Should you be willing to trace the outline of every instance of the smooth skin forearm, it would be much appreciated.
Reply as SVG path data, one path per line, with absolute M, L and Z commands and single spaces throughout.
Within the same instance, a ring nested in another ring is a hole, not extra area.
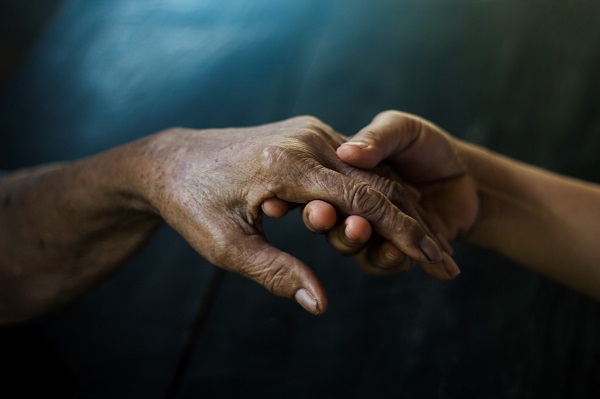
M 457 140 L 457 153 L 464 161 L 477 186 L 480 200 L 478 220 L 467 237 L 467 241 L 489 248 L 530 268 L 535 271 L 596 299 L 600 300 L 600 247 L 597 243 L 600 232 L 600 186 L 559 175 Z

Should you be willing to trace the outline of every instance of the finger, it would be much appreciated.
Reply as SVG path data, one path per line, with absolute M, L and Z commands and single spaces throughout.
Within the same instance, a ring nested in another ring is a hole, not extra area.
M 418 204 L 419 195 L 417 191 L 408 184 L 400 184 L 401 179 L 396 172 L 390 169 L 385 171 L 389 178 L 384 177 L 374 173 L 354 168 L 352 171 L 345 171 L 345 174 L 349 175 L 374 187 L 390 200 L 393 204 L 405 214 L 411 217 L 416 221 L 429 237 L 431 237 L 439 247 L 445 250 L 449 245 L 446 239 L 440 236 L 424 210 Z
M 390 275 L 411 270 L 418 264 L 414 260 L 404 255 L 388 241 L 381 241 L 374 244 L 371 243 L 357 254 L 354 258 L 364 272 L 371 275 Z M 428 263 L 421 263 L 420 265 L 427 274 L 437 279 L 445 281 L 453 280 L 460 274 L 460 270 L 454 261 L 448 253 L 443 252 L 442 268 Z
M 418 198 L 414 193 L 414 189 L 406 189 L 411 186 L 404 184 L 400 184 L 401 179 L 395 171 L 390 168 L 382 170 L 389 178 L 384 177 L 378 174 L 354 168 L 349 169 L 341 167 L 345 174 L 370 184 L 383 194 L 399 209 L 405 214 L 413 218 L 425 232 L 428 236 L 432 237 L 436 244 L 443 250 L 449 253 L 453 253 L 451 247 L 447 239 L 439 233 L 431 219 L 428 215 L 417 202 Z M 456 270 L 452 267 L 447 271 L 443 262 L 433 266 L 427 266 L 427 270 L 431 274 L 438 276 L 443 275 L 446 279 L 449 274 L 456 274 Z M 377 170 L 381 170 L 380 166 Z
M 439 263 L 443 266 L 438 268 L 438 265 L 434 265 L 423 263 L 422 262 L 421 266 L 425 271 L 428 274 L 438 279 L 447 281 L 456 278 L 460 274 L 460 270 L 452 258 L 447 252 L 443 252 L 443 260 Z
M 387 199 L 384 195 L 369 184 L 348 177 L 342 174 L 327 168 L 319 168 L 303 176 L 304 180 L 301 185 L 304 197 L 313 198 L 319 198 L 335 206 L 344 214 L 361 216 L 368 221 L 376 232 L 388 239 L 400 250 L 412 258 L 421 262 L 440 262 L 442 258 L 441 250 L 436 243 L 416 220 L 402 212 Z
M 325 233 L 334 227 L 337 221 L 337 215 L 334 207 L 325 201 L 317 200 L 312 200 L 304 208 L 302 212 L 302 216 L 305 226 L 311 231 L 315 233 Z
M 425 211 L 423 207 L 418 203 L 414 203 L 413 206 L 416 209 L 419 216 L 419 220 L 423 222 L 428 228 L 428 231 L 437 238 L 437 242 L 440 246 L 443 251 L 451 255 L 452 256 L 453 250 L 448 239 L 445 235 L 440 232 L 437 226 L 443 226 L 442 221 L 435 215 L 431 215 Z
M 360 168 L 371 169 L 384 160 L 390 161 L 410 182 L 423 183 L 443 177 L 449 177 L 464 173 L 464 166 L 456 155 L 456 148 L 451 137 L 433 123 L 413 115 L 397 111 L 385 111 L 376 116 L 371 123 L 362 129 L 345 143 L 339 146 L 336 153 L 344 162 Z
M 372 233 L 371 227 L 367 220 L 359 216 L 349 216 L 344 222 L 332 229 L 327 234 L 327 239 L 330 245 L 340 253 L 347 256 L 356 254 L 364 247 L 370 238 Z
M 280 199 L 276 197 L 265 199 L 261 205 L 262 210 L 267 216 L 275 218 L 279 218 L 285 216 L 289 211 L 293 205 L 286 201 Z
M 242 234 L 231 241 L 239 243 L 230 249 L 232 253 L 224 264 L 220 265 L 225 269 L 236 272 L 254 281 L 263 286 L 273 294 L 294 300 L 310 313 L 317 315 L 324 313 L 327 307 L 327 299 L 321 283 L 311 269 L 300 260 L 276 248 L 266 241 L 263 235 L 257 234 L 249 236 Z
M 324 313 L 327 308 L 327 298 L 321 283 L 314 273 L 305 263 L 289 254 L 280 250 L 269 243 L 258 227 L 247 224 L 243 221 L 235 221 L 236 217 L 211 222 L 207 221 L 198 229 L 199 225 L 194 223 L 186 223 L 174 226 L 191 245 L 210 262 L 224 270 L 236 273 L 260 284 L 273 294 L 294 300 L 310 313 L 317 315 Z
M 400 153 L 412 143 L 417 138 L 420 133 L 421 125 L 421 119 L 414 116 L 396 111 L 386 111 L 376 116 L 371 123 L 362 129 L 348 141 L 340 146 L 337 151 L 338 155 L 341 159 L 350 164 L 359 167 L 367 169 L 371 169 L 377 165 L 383 160 L 388 158 L 393 154 Z
M 305 224 L 312 232 L 319 233 L 327 232 L 327 239 L 331 246 L 343 255 L 354 255 L 362 249 L 372 234 L 371 227 L 367 220 L 358 216 L 351 216 L 343 223 L 333 228 L 337 218 L 334 207 L 323 201 L 315 200 L 308 203 L 304 209 L 302 215 Z M 418 212 L 413 208 L 412 201 L 406 201 L 405 197 L 418 198 L 411 190 L 405 191 L 405 186 L 380 177 L 378 178 L 370 173 L 357 170 L 354 175 L 364 181 L 371 181 L 373 185 L 380 189 L 397 205 L 401 203 L 401 209 L 410 209 L 416 220 L 420 222 L 430 235 L 435 238 L 436 242 L 443 250 L 448 251 L 450 247 L 446 239 L 438 234 L 432 234 L 432 225 L 426 221 L 424 211 Z
M 372 275 L 389 275 L 408 271 L 414 268 L 417 263 L 412 259 L 405 255 L 388 241 L 376 239 L 356 255 L 354 259 L 365 273 Z

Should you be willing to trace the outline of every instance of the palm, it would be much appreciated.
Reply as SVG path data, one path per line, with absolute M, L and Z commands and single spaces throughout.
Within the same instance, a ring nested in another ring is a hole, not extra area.
M 442 233 L 446 239 L 451 240 L 467 235 L 475 223 L 479 209 L 479 203 L 476 185 L 458 154 L 459 141 L 431 125 L 426 125 L 429 129 L 422 130 L 426 132 L 408 146 L 396 154 L 391 156 L 389 160 L 406 181 L 418 189 L 422 196 L 419 202 L 438 231 Z
M 418 189 L 422 195 L 420 203 L 437 230 L 449 241 L 462 237 L 468 233 L 476 221 L 478 210 L 478 199 L 475 184 L 471 178 L 467 174 L 418 186 Z

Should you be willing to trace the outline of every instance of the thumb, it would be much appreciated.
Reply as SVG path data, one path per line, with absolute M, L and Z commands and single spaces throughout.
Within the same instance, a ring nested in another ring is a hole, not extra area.
M 400 154 L 403 150 L 407 149 L 418 138 L 422 125 L 421 120 L 415 116 L 397 111 L 386 111 L 377 115 L 370 124 L 362 129 L 336 150 L 338 155 L 345 163 L 364 169 L 372 169 L 382 161 Z
M 313 314 L 318 315 L 324 313 L 327 307 L 327 300 L 325 292 L 319 280 L 313 272 L 306 264 L 289 254 L 278 249 L 266 241 L 265 237 L 260 234 L 245 235 L 241 234 L 238 238 L 230 241 L 239 243 L 228 249 L 228 254 L 216 265 L 224 269 L 235 272 L 256 282 L 264 287 L 272 293 L 276 295 L 294 300 L 306 310 Z

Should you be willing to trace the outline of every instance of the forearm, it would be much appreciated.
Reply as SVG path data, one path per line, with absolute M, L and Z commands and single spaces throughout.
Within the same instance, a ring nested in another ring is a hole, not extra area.
M 112 272 L 127 259 L 144 243 L 161 221 L 155 215 L 138 208 L 136 199 L 132 197 L 128 188 L 122 153 L 116 150 L 91 158 L 72 163 L 48 165 L 7 174 L 0 182 L 0 322 L 11 322 L 29 318 L 69 300 L 81 293 Z
M 458 147 L 471 174 L 475 179 L 479 190 L 480 204 L 479 219 L 468 237 L 468 241 L 496 251 L 538 272 L 592 297 L 600 300 L 600 247 L 596 242 L 600 234 L 600 188 L 596 185 L 579 181 L 524 164 L 465 143 L 460 143 Z

